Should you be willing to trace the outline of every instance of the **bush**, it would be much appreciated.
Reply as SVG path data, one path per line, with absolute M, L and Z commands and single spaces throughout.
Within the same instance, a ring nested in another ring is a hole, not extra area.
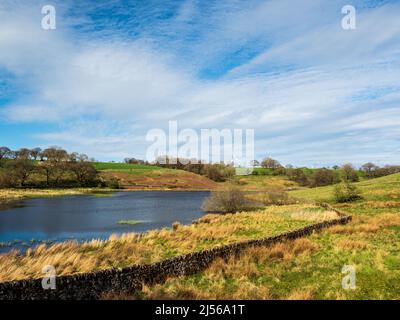
M 97 172 L 93 165 L 93 164 L 86 162 L 70 162 L 67 167 L 66 165 L 66 170 L 68 170 L 75 175 L 75 179 L 80 186 L 95 186 L 97 183 Z
M 205 165 L 204 170 L 204 175 L 208 177 L 210 179 L 217 182 L 223 182 L 235 175 L 235 170 L 233 167 L 224 165 L 222 164 L 211 164 L 209 165 Z
M 337 173 L 337 172 L 327 169 L 323 168 L 318 170 L 314 173 L 312 177 L 312 181 L 311 185 L 312 187 L 316 187 L 330 185 L 340 182 L 340 179 Z
M 303 169 L 299 168 L 295 169 L 287 169 L 288 178 L 293 181 L 298 183 L 299 185 L 303 186 L 307 186 L 311 183 L 310 182 L 306 174 Z
M 269 157 L 267 157 L 262 161 L 261 165 L 263 168 L 276 169 L 280 167 L 282 167 L 280 163 L 276 160 Z
M 15 184 L 12 179 L 12 177 L 4 172 L 0 172 L 0 188 L 5 188 L 14 187 L 15 185 Z
M 292 204 L 296 202 L 294 199 L 290 198 L 289 194 L 285 191 L 283 187 L 277 186 L 267 186 L 267 187 L 262 194 L 260 199 L 263 204 L 266 205 L 283 205 Z
M 112 189 L 120 189 L 121 187 L 118 179 L 114 178 L 112 178 L 112 179 L 104 181 L 102 181 L 101 186 L 104 187 Z
M 178 221 L 177 221 L 173 223 L 172 226 L 172 230 L 175 231 L 176 231 L 182 226 L 180 222 Z
M 21 186 L 24 186 L 28 179 L 36 169 L 35 165 L 32 161 L 24 159 L 19 159 L 15 160 L 12 160 L 7 162 L 5 166 L 8 175 L 11 177 L 13 186 L 14 185 Z
M 279 168 L 274 169 L 272 174 L 275 176 L 283 176 L 287 174 L 287 172 L 286 168 L 282 167 L 277 167 Z
M 345 180 L 345 181 L 335 186 L 334 191 L 334 200 L 339 203 L 349 202 L 361 199 L 361 194 L 357 187 L 353 184 L 352 184 L 347 180 Z
M 247 199 L 244 192 L 240 188 L 236 186 L 229 186 L 222 190 L 213 191 L 209 197 L 204 200 L 202 207 L 203 210 L 208 212 L 229 213 L 234 213 L 239 211 L 243 211 L 252 209 L 256 207 L 255 203 Z
M 356 171 L 351 164 L 346 164 L 342 166 L 342 174 L 343 180 L 345 180 L 353 182 L 357 182 L 359 181 L 359 177 Z
M 387 165 L 387 166 L 380 168 L 376 166 L 373 171 L 366 172 L 365 176 L 368 178 L 375 178 L 389 175 L 393 174 L 398 173 L 400 172 L 400 166 L 393 166 Z

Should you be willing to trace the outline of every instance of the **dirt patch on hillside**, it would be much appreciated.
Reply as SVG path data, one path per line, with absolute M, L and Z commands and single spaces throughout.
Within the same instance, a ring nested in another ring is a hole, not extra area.
M 101 172 L 101 176 L 105 179 L 109 180 L 112 179 L 118 179 L 119 183 L 124 189 L 151 190 L 167 189 L 180 190 L 210 190 L 215 188 L 219 185 L 217 183 L 203 176 L 188 172 L 176 170 L 177 171 L 151 171 L 138 174 L 126 172 Z

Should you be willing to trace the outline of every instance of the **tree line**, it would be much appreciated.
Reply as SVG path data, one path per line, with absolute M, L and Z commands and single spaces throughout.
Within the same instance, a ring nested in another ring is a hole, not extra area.
M 282 175 L 286 176 L 291 180 L 296 182 L 303 186 L 316 187 L 334 184 L 336 184 L 342 181 L 354 182 L 358 182 L 361 176 L 370 179 L 384 176 L 400 172 L 400 165 L 387 165 L 380 167 L 370 162 L 364 164 L 357 170 L 352 164 L 348 163 L 341 166 L 336 165 L 331 168 L 310 169 L 305 167 L 301 168 L 294 168 L 291 165 L 283 166 L 276 160 L 269 157 L 260 162 L 256 160 L 252 161 L 254 165 L 270 170 L 269 172 L 273 175 Z M 256 170 L 252 174 L 258 175 L 263 173 Z
M 92 160 L 85 154 L 75 152 L 69 153 L 65 150 L 59 147 L 54 146 L 45 149 L 37 148 L 30 149 L 24 148 L 14 151 L 7 147 L 0 147 L 0 187 L 82 187 L 97 186 L 103 182 L 98 178 L 98 173 L 93 165 Z
M 153 162 L 153 166 L 154 165 L 166 168 L 177 169 L 183 170 L 205 176 L 210 179 L 217 182 L 223 182 L 227 180 L 235 175 L 235 169 L 232 165 L 228 165 L 223 163 L 216 163 L 212 164 L 203 162 L 201 160 L 193 159 L 176 158 L 167 156 L 160 156 Z

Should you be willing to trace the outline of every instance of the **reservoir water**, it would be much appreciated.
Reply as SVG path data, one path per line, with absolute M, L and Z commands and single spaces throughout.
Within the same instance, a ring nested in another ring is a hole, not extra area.
M 209 192 L 184 192 L 137 191 L 133 192 L 118 192 L 103 196 L 94 195 L 31 199 L 21 201 L 10 207 L 0 207 L 0 252 L 7 252 L 14 248 L 24 250 L 44 242 L 56 242 L 74 239 L 80 241 L 95 239 L 106 239 L 112 234 L 120 234 L 130 232 L 144 232 L 148 230 L 171 226 L 173 222 L 178 221 L 183 224 L 189 224 L 194 220 L 199 218 L 204 214 L 201 209 L 202 202 L 208 196 Z M 137 224 L 121 224 L 120 221 L 137 221 Z

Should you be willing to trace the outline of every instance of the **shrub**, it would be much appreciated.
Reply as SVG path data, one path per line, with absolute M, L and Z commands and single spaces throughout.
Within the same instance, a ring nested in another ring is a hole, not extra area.
M 359 177 L 357 173 L 351 164 L 346 164 L 342 166 L 342 172 L 343 180 L 347 180 L 353 182 L 357 182 L 359 181 Z
M 355 201 L 361 198 L 361 194 L 357 187 L 353 184 L 352 184 L 347 180 L 345 180 L 345 181 L 335 186 L 334 191 L 334 200 L 339 203 Z
M 208 165 L 205 165 L 204 170 L 204 175 L 208 177 L 210 179 L 217 182 L 223 182 L 227 180 L 229 178 L 235 175 L 235 170 L 233 167 L 221 164 L 212 164 Z
M 173 231 L 179 230 L 177 229 L 181 227 L 181 223 L 178 221 L 177 221 L 173 223 L 172 226 Z
M 277 167 L 279 168 L 274 169 L 272 174 L 275 176 L 283 176 L 287 174 L 287 172 L 286 168 L 282 167 Z
M 263 193 L 262 194 L 260 199 L 263 204 L 266 205 L 283 205 L 295 203 L 295 200 L 291 198 L 287 192 L 285 191 L 283 187 L 279 186 L 274 186 L 270 185 L 272 186 L 267 186 Z
M 312 177 L 312 181 L 311 185 L 312 187 L 316 187 L 330 185 L 340 182 L 340 179 L 337 173 L 337 172 L 325 168 L 317 170 Z
M 97 182 L 97 172 L 93 165 L 93 164 L 86 162 L 70 162 L 66 168 L 70 170 L 75 176 L 76 181 L 77 181 L 80 186 L 94 186 Z
M 105 186 L 108 188 L 114 189 L 118 189 L 122 188 L 120 186 L 119 180 L 115 178 L 111 178 L 113 179 L 108 180 L 105 182 Z
M 310 184 L 310 182 L 306 174 L 303 169 L 299 168 L 295 169 L 289 169 L 287 170 L 288 178 L 293 181 L 298 183 L 298 184 L 302 186 L 306 186 Z
M 32 161 L 24 159 L 19 159 L 15 160 L 12 160 L 7 162 L 5 166 L 7 172 L 15 183 L 16 185 L 20 186 L 24 186 L 27 180 L 32 174 L 35 171 L 36 167 L 34 163 Z
M 262 161 L 261 165 L 263 168 L 276 169 L 282 166 L 281 165 L 277 160 L 267 157 Z
M 5 188 L 14 187 L 15 185 L 14 180 L 13 182 L 12 177 L 4 172 L 0 172 L 0 188 Z
M 201 208 L 205 211 L 211 212 L 230 213 L 234 213 L 239 211 L 243 211 L 252 209 L 256 207 L 255 203 L 246 198 L 245 194 L 239 187 L 235 186 L 229 186 L 221 190 L 213 191 L 209 197 L 205 199 Z
M 375 178 L 393 174 L 398 173 L 400 172 L 400 166 L 392 166 L 388 165 L 386 166 L 381 168 L 379 167 L 375 167 L 374 171 L 366 172 L 365 176 L 368 178 Z

